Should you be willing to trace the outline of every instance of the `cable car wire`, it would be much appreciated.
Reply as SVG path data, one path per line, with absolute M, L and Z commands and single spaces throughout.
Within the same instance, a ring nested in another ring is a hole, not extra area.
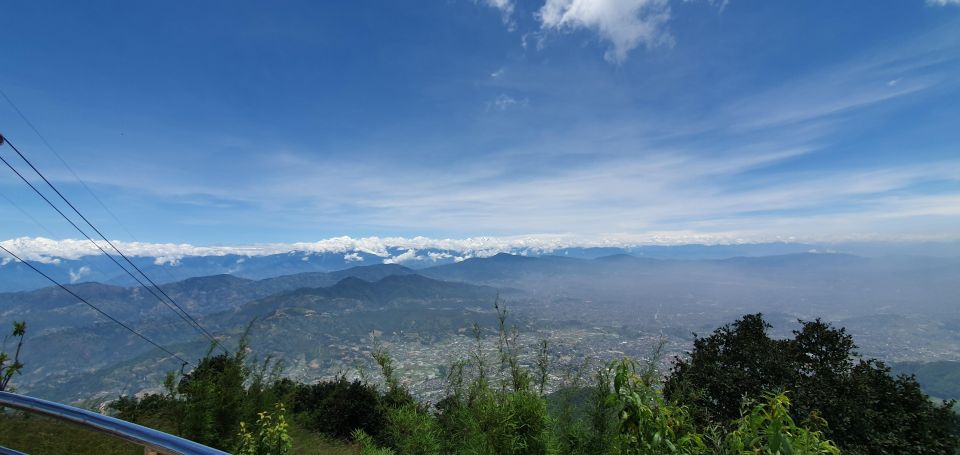
M 188 365 L 191 364 L 175 353 L 165 348 L 121 321 L 110 315 L 95 305 L 94 305 L 68 288 L 20 257 L 2 245 L 0 245 L 1 249 L 18 261 L 24 264 L 63 290 L 90 307 L 111 321 L 119 325 L 135 335 L 161 350 L 170 356 Z
M 92 228 L 122 257 L 152 284 L 158 291 L 169 299 L 170 303 L 165 300 L 146 284 L 118 261 L 71 219 L 45 195 L 13 166 L 13 165 L 0 155 L 0 160 L 9 168 L 62 217 L 66 220 L 79 232 L 85 237 L 99 250 L 132 278 L 189 325 L 206 337 L 213 343 L 228 353 L 230 352 L 211 334 L 170 297 L 111 242 L 85 217 L 63 195 L 15 146 L 9 139 L 0 135 L 0 145 L 5 143 L 11 147 L 60 197 L 69 206 Z

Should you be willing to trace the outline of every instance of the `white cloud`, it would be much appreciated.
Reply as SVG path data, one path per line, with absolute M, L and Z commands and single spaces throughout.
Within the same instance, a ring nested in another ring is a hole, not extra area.
M 960 0 L 927 0 L 927 4 L 929 5 L 936 6 L 959 5 L 960 5 Z
M 452 258 L 454 256 L 450 254 L 445 252 L 430 252 L 426 255 L 435 262 L 440 260 Z
M 180 261 L 181 257 L 175 256 L 157 256 L 154 260 L 154 265 L 165 265 L 176 266 L 180 265 Z
M 75 283 L 84 277 L 90 274 L 91 270 L 88 266 L 81 266 L 76 272 L 71 268 L 69 271 L 69 280 L 71 284 Z
M 363 261 L 361 253 L 379 256 L 386 265 L 415 261 L 437 261 L 451 258 L 456 262 L 475 257 L 489 257 L 502 252 L 517 254 L 548 254 L 564 248 L 663 246 L 693 244 L 724 245 L 774 242 L 834 242 L 868 240 L 960 240 L 960 230 L 948 235 L 937 229 L 928 233 L 885 232 L 863 228 L 876 223 L 918 216 L 960 218 L 960 195 L 879 198 L 868 207 L 847 213 L 812 216 L 773 216 L 758 224 L 755 220 L 745 222 L 735 216 L 690 223 L 689 228 L 649 230 L 645 232 L 586 235 L 576 234 L 538 234 L 514 236 L 435 239 L 424 237 L 338 237 L 312 242 L 284 243 L 208 247 L 185 244 L 165 244 L 113 241 L 126 255 L 134 257 L 175 257 L 241 255 L 250 257 L 292 253 L 341 254 L 349 262 Z M 779 191 L 751 193 L 713 202 L 718 212 L 733 212 L 747 207 L 765 210 L 801 208 L 821 201 L 830 194 L 852 195 L 910 184 L 908 176 L 864 175 L 857 176 L 839 175 L 817 181 L 808 189 L 786 187 Z M 60 263 L 62 259 L 73 260 L 102 254 L 97 248 L 83 246 L 87 241 L 21 237 L 0 242 L 4 246 L 26 260 L 48 263 Z M 91 272 L 86 266 L 69 271 L 72 283 Z M 0 266 L 11 262 L 11 258 L 0 256 Z M 704 209 L 702 205 L 690 209 L 695 211 Z M 423 255 L 417 255 L 422 250 L 432 250 Z M 954 166 L 943 173 L 958 169 Z M 403 251 L 395 255 L 390 251 Z
M 650 48 L 660 46 L 671 46 L 675 41 L 665 26 L 672 16 L 668 0 L 547 0 L 537 15 L 543 29 L 566 30 L 585 29 L 594 31 L 611 44 L 604 56 L 609 62 L 620 63 L 625 61 L 630 51 L 641 45 Z
M 422 260 L 422 258 L 417 256 L 416 250 L 412 249 L 407 249 L 404 253 L 384 259 L 383 262 L 385 264 L 398 264 L 404 262 L 416 260 Z
M 505 68 L 502 67 L 490 74 L 491 78 L 497 79 L 503 76 L 505 72 Z
M 475 237 L 459 239 L 434 239 L 423 237 L 371 237 L 361 238 L 339 237 L 310 242 L 206 247 L 183 244 L 166 244 L 114 241 L 115 245 L 130 257 L 155 257 L 160 256 L 181 258 L 195 256 L 222 256 L 230 254 L 249 256 L 260 256 L 298 252 L 322 254 L 327 253 L 343 253 L 345 261 L 361 261 L 360 252 L 383 257 L 387 264 L 413 260 L 438 260 L 450 258 L 461 260 L 472 257 L 488 257 L 501 252 L 521 253 L 525 252 L 544 253 L 567 247 L 622 246 L 650 244 L 729 243 L 734 239 L 727 235 L 703 235 L 686 232 L 654 232 L 649 234 L 596 236 L 585 237 L 568 234 L 540 234 L 520 236 L 488 237 Z M 27 260 L 42 262 L 58 262 L 62 259 L 73 260 L 103 254 L 87 241 L 70 239 L 55 240 L 38 237 L 22 237 L 1 241 L 0 244 Z M 418 257 L 417 250 L 435 250 Z M 389 250 L 403 250 L 402 254 L 392 255 Z

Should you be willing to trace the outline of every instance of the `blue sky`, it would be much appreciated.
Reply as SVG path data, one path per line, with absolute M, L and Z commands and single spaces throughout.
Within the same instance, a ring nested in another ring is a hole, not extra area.
M 99 206 L 7 103 L 0 99 L 0 131 L 27 153 L 114 239 L 205 244 L 312 241 L 335 236 L 424 236 L 438 238 L 559 234 L 586 238 L 659 239 L 677 243 L 723 240 L 957 239 L 960 225 L 960 5 L 956 1 L 841 2 L 823 1 L 515 0 L 358 2 L 3 2 L 1 88 L 121 221 L 122 227 Z M 0 169 L 0 240 L 26 236 L 75 239 L 77 235 L 7 170 Z

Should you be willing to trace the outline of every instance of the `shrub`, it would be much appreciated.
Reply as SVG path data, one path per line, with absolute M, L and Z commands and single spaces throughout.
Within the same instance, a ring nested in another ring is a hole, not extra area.
M 349 381 L 341 375 L 333 381 L 327 381 L 309 385 L 301 384 L 296 387 L 292 409 L 303 426 L 309 429 L 340 439 L 348 439 L 357 428 L 374 437 L 380 437 L 386 424 L 386 417 L 380 394 L 375 387 L 361 382 L 359 380 Z
M 733 424 L 735 429 L 723 439 L 723 453 L 734 455 L 757 453 L 762 454 L 834 455 L 839 455 L 840 451 L 833 442 L 825 438 L 821 432 L 797 426 L 790 415 L 790 401 L 784 393 L 775 394 L 767 393 L 764 401 L 757 404 Z
M 287 455 L 292 447 L 292 442 L 288 432 L 288 428 L 285 418 L 285 410 L 282 403 L 277 403 L 273 413 L 263 412 L 259 413 L 257 421 L 251 432 L 244 421 L 240 423 L 240 428 L 237 438 L 239 442 L 236 452 L 239 455 Z
M 673 453 L 678 454 L 694 454 L 703 453 L 706 447 L 685 407 L 667 402 L 658 386 L 659 376 L 652 362 L 638 373 L 636 362 L 626 358 L 612 365 L 614 394 L 611 398 L 615 399 L 620 409 L 619 416 L 619 427 L 626 453 L 647 454 Z
M 20 355 L 25 334 L 26 326 L 25 321 L 14 321 L 12 335 L 17 340 L 16 347 L 12 358 L 5 352 L 0 349 L 0 391 L 8 390 L 9 384 L 14 376 L 20 373 L 24 365 L 20 361 Z M 4 338 L 3 348 L 6 348 L 7 337 Z

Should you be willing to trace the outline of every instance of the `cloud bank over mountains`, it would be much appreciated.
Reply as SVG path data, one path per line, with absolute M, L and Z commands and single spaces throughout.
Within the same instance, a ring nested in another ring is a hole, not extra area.
M 503 237 L 476 237 L 460 239 L 435 239 L 424 237 L 371 237 L 355 238 L 344 236 L 325 239 L 314 242 L 277 243 L 223 246 L 197 246 L 188 244 L 112 241 L 126 255 L 133 257 L 154 258 L 155 265 L 175 265 L 186 257 L 212 257 L 232 255 L 254 257 L 293 253 L 342 255 L 343 261 L 357 265 L 380 262 L 385 264 L 446 262 L 452 259 L 457 262 L 474 257 L 488 257 L 501 253 L 543 255 L 569 249 L 609 248 L 629 250 L 633 248 L 652 246 L 711 245 L 747 245 L 771 243 L 800 244 L 830 244 L 850 242 L 958 241 L 958 237 L 885 238 L 878 236 L 823 238 L 774 237 L 749 239 L 738 237 L 734 234 L 699 234 L 691 232 L 662 232 L 639 235 L 626 234 L 592 237 L 547 234 Z M 56 240 L 40 237 L 22 237 L 0 241 L 2 245 L 26 260 L 49 264 L 57 264 L 62 260 L 72 260 L 102 255 L 101 251 L 87 240 L 70 239 Z M 0 265 L 6 265 L 14 260 L 0 253 Z M 98 242 L 106 251 L 112 251 L 105 242 Z M 85 272 L 81 270 L 77 272 L 77 280 Z
M 528 253 L 543 254 L 566 248 L 627 247 L 642 245 L 672 245 L 693 243 L 714 244 L 745 243 L 742 239 L 719 235 L 708 235 L 655 233 L 647 235 L 627 235 L 587 238 L 568 235 L 541 235 L 498 237 L 475 237 L 460 239 L 435 239 L 424 237 L 371 237 L 355 238 L 344 236 L 325 239 L 314 242 L 274 243 L 227 246 L 197 246 L 186 244 L 113 241 L 115 245 L 127 255 L 137 257 L 155 257 L 157 264 L 174 263 L 185 257 L 196 256 L 222 256 L 226 255 L 261 256 L 298 252 L 323 254 L 342 253 L 346 262 L 363 262 L 362 253 L 383 258 L 384 264 L 419 260 L 464 259 L 472 257 L 488 257 L 503 252 L 523 254 Z M 52 263 L 58 259 L 75 259 L 103 254 L 87 240 L 68 239 L 56 240 L 39 237 L 22 237 L 1 241 L 0 244 L 27 260 Z M 110 246 L 100 241 L 102 248 L 110 251 Z M 402 253 L 394 254 L 398 249 Z

